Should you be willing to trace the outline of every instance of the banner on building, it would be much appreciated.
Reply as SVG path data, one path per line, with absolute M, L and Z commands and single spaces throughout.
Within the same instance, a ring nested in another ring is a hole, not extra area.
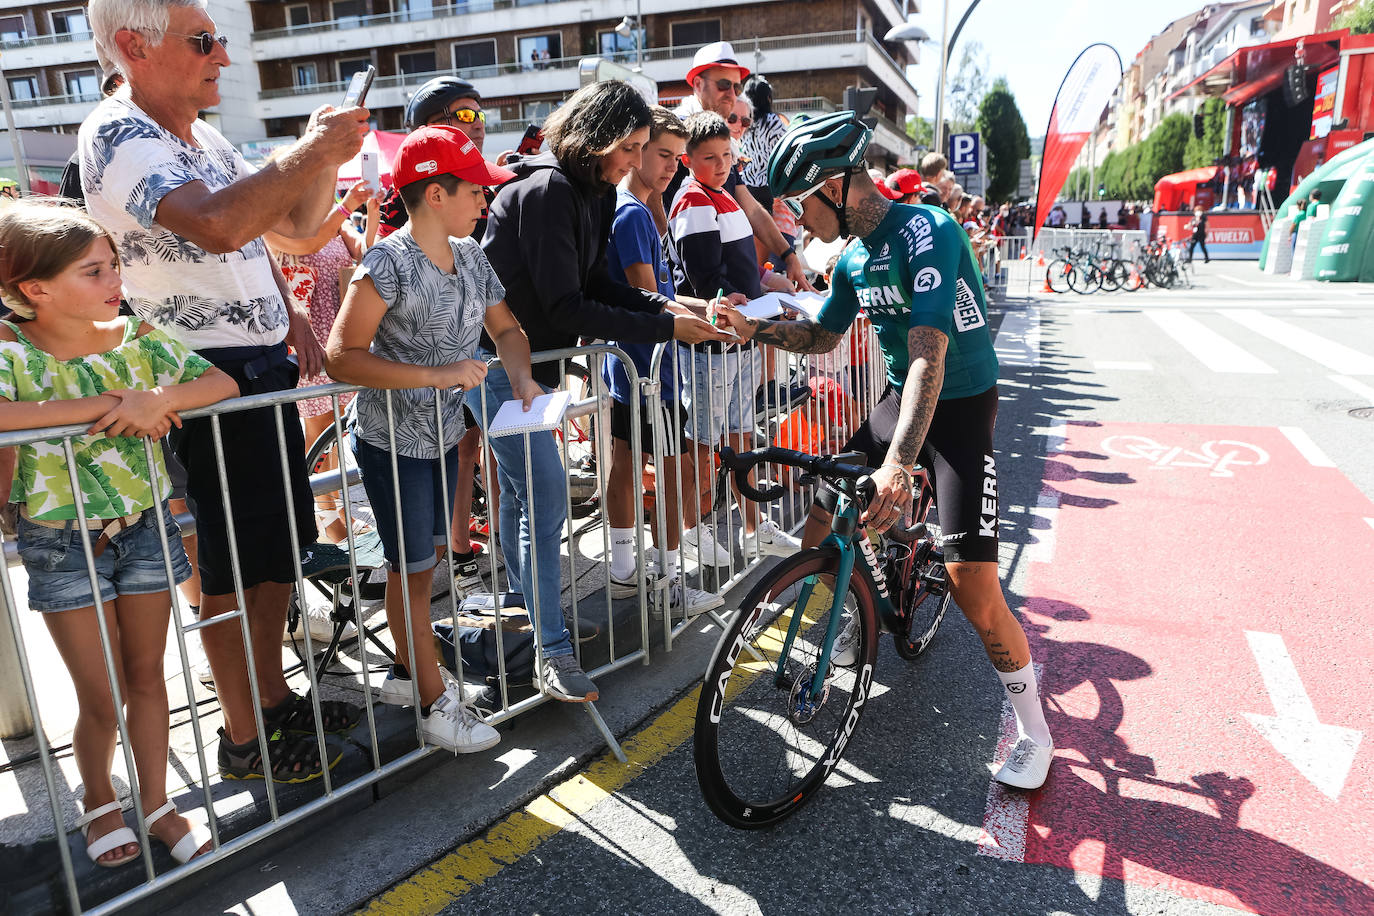
M 1037 230 L 1043 224 L 1069 173 L 1073 163 L 1096 125 L 1104 109 L 1121 80 L 1122 68 L 1119 54 L 1109 45 L 1095 42 L 1082 51 L 1065 76 L 1055 100 L 1046 134 L 1037 199 Z
M 1339 67 L 1334 66 L 1319 74 L 1315 93 L 1313 99 L 1313 114 L 1309 139 L 1317 139 L 1326 137 L 1332 129 Z

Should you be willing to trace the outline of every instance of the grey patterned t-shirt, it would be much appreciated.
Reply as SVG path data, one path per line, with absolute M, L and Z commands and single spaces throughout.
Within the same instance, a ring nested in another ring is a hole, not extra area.
M 414 241 L 408 224 L 380 241 L 366 252 L 354 280 L 369 276 L 387 307 L 369 349 L 377 356 L 397 362 L 425 366 L 439 366 L 475 357 L 486 310 L 505 298 L 505 290 L 478 243 L 471 239 L 450 239 L 455 271 L 449 274 L 434 264 Z M 440 454 L 435 407 L 436 394 L 442 408 L 445 451 L 455 446 L 464 433 L 461 391 L 391 390 L 397 454 L 413 458 L 437 459 Z M 380 449 L 390 449 L 385 392 L 367 389 L 358 394 L 357 434 L 363 441 Z
M 276 269 L 261 238 L 253 239 L 237 251 L 213 254 L 155 221 L 162 197 L 191 182 L 201 181 L 210 192 L 217 192 L 254 173 L 236 149 L 207 122 L 195 120 L 191 131 L 196 145 L 188 144 L 161 127 L 133 103 L 126 88 L 101 102 L 82 124 L 77 137 L 87 212 L 113 234 L 121 257 L 124 295 L 136 313 L 142 318 L 197 351 L 212 348 L 274 345 L 285 338 L 289 317 L 274 275 Z

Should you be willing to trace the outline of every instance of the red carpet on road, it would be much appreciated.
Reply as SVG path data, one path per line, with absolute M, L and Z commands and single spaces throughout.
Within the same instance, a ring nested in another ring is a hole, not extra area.
M 1049 454 L 1044 488 L 1053 530 L 1031 532 L 1051 544 L 1052 557 L 1036 552 L 1023 616 L 1042 675 L 1049 719 L 1058 750 L 1049 783 L 1030 797 L 1024 857 L 1256 912 L 1290 914 L 1374 914 L 1374 639 L 1374 505 L 1336 468 L 1316 466 L 1288 434 L 1273 428 L 1069 423 L 1061 450 Z

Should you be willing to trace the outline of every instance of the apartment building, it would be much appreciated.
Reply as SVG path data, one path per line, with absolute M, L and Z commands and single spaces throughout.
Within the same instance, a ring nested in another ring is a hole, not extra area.
M 538 122 L 579 86 L 579 60 L 597 55 L 636 68 L 658 83 L 662 100 L 681 98 L 691 92 L 684 79 L 696 48 L 711 42 L 728 39 L 749 68 L 768 75 L 782 110 L 827 110 L 839 102 L 846 86 L 871 86 L 880 89 L 872 112 L 880 118 L 876 140 L 878 159 L 909 162 L 914 152 L 901 124 L 918 109 L 918 95 L 904 74 L 915 59 L 905 43 L 887 45 L 877 37 L 905 19 L 896 0 L 760 0 L 704 6 L 692 0 L 476 0 L 439 6 L 431 0 L 258 0 L 253 3 L 252 60 L 258 65 L 262 89 L 255 109 L 269 136 L 297 136 L 312 108 L 340 97 L 350 74 L 370 64 L 379 72 L 367 101 L 381 130 L 400 130 L 405 102 L 417 86 L 437 74 L 454 73 L 472 81 L 481 91 L 488 116 L 487 150 L 513 148 L 529 123 Z M 630 21 L 629 36 L 615 30 L 626 16 Z

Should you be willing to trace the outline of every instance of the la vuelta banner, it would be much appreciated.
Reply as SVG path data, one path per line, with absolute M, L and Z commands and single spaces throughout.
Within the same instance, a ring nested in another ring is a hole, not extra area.
M 1046 134 L 1038 187 L 1036 234 L 1044 223 L 1076 159 L 1121 80 L 1122 68 L 1120 57 L 1114 48 L 1102 43 L 1094 43 L 1082 51 L 1065 76 L 1055 100 Z

